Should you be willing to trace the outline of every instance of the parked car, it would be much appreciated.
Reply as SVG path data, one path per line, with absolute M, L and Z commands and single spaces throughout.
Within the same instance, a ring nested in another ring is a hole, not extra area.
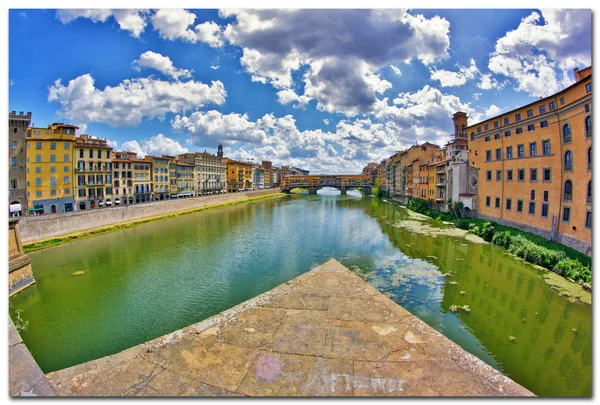
M 114 201 L 115 205 L 120 205 L 120 198 L 115 198 Z

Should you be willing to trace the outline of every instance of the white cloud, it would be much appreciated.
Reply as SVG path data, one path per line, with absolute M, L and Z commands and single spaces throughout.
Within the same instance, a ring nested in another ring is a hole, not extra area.
M 183 147 L 180 143 L 173 139 L 167 137 L 162 134 L 158 134 L 155 136 L 142 140 L 141 144 L 134 140 L 123 143 L 120 149 L 124 151 L 135 152 L 139 157 L 143 157 L 147 155 L 158 156 L 165 155 L 176 156 L 184 153 L 188 153 L 189 149 Z
M 480 75 L 479 69 L 478 69 L 474 60 L 475 59 L 471 59 L 469 68 L 465 66 L 460 66 L 458 72 L 454 72 L 446 70 L 440 70 L 430 69 L 431 79 L 439 81 L 442 87 L 448 87 L 461 86 L 465 84 L 467 80 L 471 80 Z
M 402 74 L 401 70 L 396 66 L 393 65 L 389 65 L 390 69 L 391 68 L 395 75 L 400 77 Z
M 147 11 L 134 9 L 60 9 L 56 11 L 56 18 L 60 20 L 64 25 L 76 19 L 81 18 L 87 18 L 94 22 L 105 22 L 108 18 L 112 16 L 118 24 L 121 29 L 129 32 L 132 37 L 139 37 L 147 25 L 146 18 Z
M 502 109 L 499 107 L 493 104 L 484 112 L 486 118 L 489 118 L 494 117 L 501 114 L 502 113 Z
M 195 14 L 189 11 L 182 9 L 159 9 L 150 19 L 154 29 L 158 31 L 161 38 L 172 40 L 178 39 L 183 41 L 192 43 L 201 42 L 207 43 L 209 46 L 217 48 L 223 45 L 221 29 L 219 25 L 213 22 L 206 22 L 193 26 L 194 22 L 197 18 Z
M 297 107 L 303 108 L 310 102 L 311 98 L 307 96 L 298 96 L 294 90 L 289 89 L 285 89 L 278 92 L 277 94 L 279 103 L 284 104 L 292 103 L 297 102 Z
M 532 13 L 523 19 L 517 28 L 508 32 L 496 42 L 495 49 L 490 58 L 488 66 L 493 73 L 502 75 L 514 80 L 518 91 L 524 91 L 533 96 L 547 96 L 560 90 L 572 82 L 569 76 L 570 70 L 576 67 L 584 67 L 591 64 L 591 43 L 592 37 L 591 18 L 591 9 L 548 9 Z
M 85 123 L 102 122 L 114 127 L 119 126 L 132 126 L 140 124 L 143 118 L 159 118 L 164 117 L 166 113 L 181 113 L 210 104 L 223 104 L 227 94 L 223 85 L 220 81 L 213 81 L 210 86 L 206 84 L 192 80 L 187 82 L 171 82 L 147 78 L 142 78 L 126 80 L 113 87 L 107 85 L 103 90 L 95 87 L 93 77 L 88 73 L 71 80 L 65 87 L 59 78 L 49 89 L 48 101 L 55 101 L 60 103 L 62 109 L 59 114 L 74 121 Z
M 190 78 L 192 71 L 185 69 L 179 69 L 174 66 L 173 63 L 169 57 L 150 51 L 148 51 L 140 55 L 140 58 L 133 62 L 139 67 L 145 67 L 155 69 L 166 75 L 178 80 L 181 78 Z
M 330 122 L 328 119 L 323 119 L 323 122 L 326 123 L 324 124 L 328 126 Z
M 326 111 L 343 113 L 350 116 L 371 111 L 377 99 L 376 94 L 381 93 L 390 87 L 390 83 L 379 78 L 376 72 L 383 67 L 402 61 L 408 63 L 415 58 L 427 65 L 448 56 L 449 44 L 449 22 L 441 17 L 426 18 L 421 15 L 413 15 L 405 10 L 220 10 L 220 17 L 236 19 L 233 23 L 228 24 L 223 31 L 224 38 L 232 45 L 242 48 L 241 64 L 254 81 L 271 84 L 280 91 L 292 89 L 293 85 L 292 72 L 299 70 L 302 66 L 310 66 L 304 77 L 305 89 L 304 96 L 317 100 L 317 108 Z M 292 97 L 291 93 L 281 94 Z
M 483 93 L 473 93 L 473 98 L 475 101 L 479 101 L 479 99 L 482 94 Z
M 217 70 L 221 67 L 218 65 L 211 65 L 210 68 L 214 70 Z

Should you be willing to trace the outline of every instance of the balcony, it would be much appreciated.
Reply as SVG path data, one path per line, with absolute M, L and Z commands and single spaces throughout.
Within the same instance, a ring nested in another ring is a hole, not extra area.
M 567 165 L 569 166 L 565 166 L 564 169 L 566 171 L 571 171 L 573 170 L 573 166 L 571 165 Z
M 563 200 L 566 202 L 572 202 L 572 194 L 566 194 L 568 195 L 564 195 Z

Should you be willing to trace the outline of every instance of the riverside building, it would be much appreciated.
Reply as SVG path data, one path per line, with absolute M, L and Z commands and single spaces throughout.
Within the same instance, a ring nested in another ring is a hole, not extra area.
M 14 217 L 21 216 L 27 214 L 28 204 L 26 182 L 26 164 L 27 130 L 30 125 L 32 115 L 29 111 L 26 115 L 21 111 L 18 115 L 16 111 L 9 112 L 8 140 L 9 146 L 9 216 Z
M 82 210 L 98 208 L 113 205 L 113 176 L 111 154 L 112 149 L 106 140 L 100 139 L 87 135 L 82 135 L 75 138 L 74 153 L 74 188 L 75 210 Z
M 575 69 L 575 83 L 557 93 L 511 111 L 467 127 L 469 156 L 472 165 L 479 168 L 478 212 L 479 216 L 525 230 L 572 247 L 589 254 L 591 250 L 592 220 L 592 69 L 589 67 L 580 71 Z
M 77 126 L 61 123 L 54 123 L 45 128 L 31 127 L 27 129 L 26 154 L 26 184 L 29 213 L 33 215 L 69 212 L 74 210 L 73 184 L 73 149 Z

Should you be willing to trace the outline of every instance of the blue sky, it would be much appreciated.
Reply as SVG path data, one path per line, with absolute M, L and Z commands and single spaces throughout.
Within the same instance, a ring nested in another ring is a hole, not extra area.
M 116 148 L 145 154 L 178 153 L 202 150 L 214 151 L 223 142 L 227 156 L 241 159 L 250 158 L 305 167 L 314 172 L 357 172 L 370 161 L 378 161 L 416 142 L 446 143 L 452 128 L 451 115 L 459 110 L 468 112 L 470 124 L 553 93 L 573 83 L 573 68 L 591 65 L 591 11 L 587 10 L 333 10 L 98 10 L 15 10 L 9 10 L 9 110 L 32 111 L 36 127 L 63 120 L 80 126 L 86 133 L 110 140 Z

